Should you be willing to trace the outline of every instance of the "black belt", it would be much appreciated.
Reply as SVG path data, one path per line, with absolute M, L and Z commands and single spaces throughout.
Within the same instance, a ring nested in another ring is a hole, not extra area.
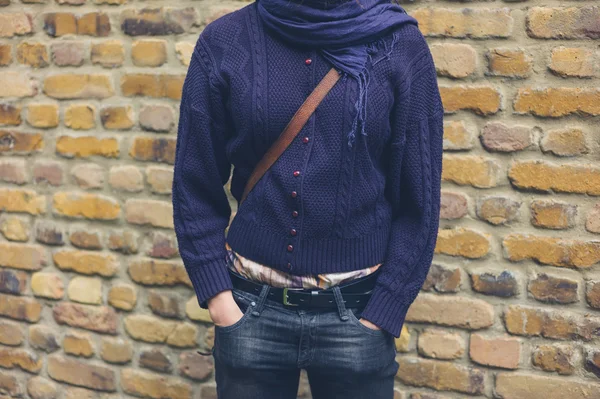
M 270 287 L 267 298 L 293 308 L 333 308 L 337 307 L 332 288 L 324 289 L 317 289 Z M 339 285 L 340 291 L 346 307 L 362 307 L 366 305 L 371 295 L 379 270 L 373 273 L 350 281 Z M 232 270 L 228 269 L 232 278 L 233 286 L 237 289 L 256 295 L 260 295 L 263 284 L 249 280 Z

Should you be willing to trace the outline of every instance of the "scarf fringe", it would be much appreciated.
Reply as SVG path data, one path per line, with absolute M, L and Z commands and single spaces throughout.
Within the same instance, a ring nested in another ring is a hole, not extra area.
M 375 65 L 379 62 L 385 59 L 389 59 L 396 43 L 397 43 L 399 38 L 397 32 L 393 32 L 392 42 L 389 46 L 385 36 L 379 39 L 366 45 L 367 61 L 363 69 L 356 78 L 358 82 L 358 96 L 355 105 L 356 112 L 351 129 L 347 136 L 348 140 L 348 147 L 351 148 L 355 142 L 356 132 L 360 126 L 360 135 L 367 136 L 365 129 L 367 113 L 368 90 L 370 79 L 370 72 L 369 68 Z M 373 62 L 372 55 L 378 51 L 382 46 L 384 50 L 384 55 Z

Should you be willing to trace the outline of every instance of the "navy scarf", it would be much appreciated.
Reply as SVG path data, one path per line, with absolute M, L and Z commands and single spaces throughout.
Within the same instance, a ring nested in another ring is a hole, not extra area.
M 385 45 L 388 58 L 398 38 L 394 33 L 390 49 L 382 39 L 384 35 L 405 22 L 417 25 L 417 21 L 406 13 L 402 7 L 387 0 L 255 0 L 261 20 L 281 38 L 295 45 L 318 49 L 329 62 L 343 74 L 358 80 L 358 97 L 355 102 L 356 114 L 348 138 L 348 146 L 352 147 L 355 137 L 355 132 L 360 128 L 361 134 L 366 135 L 365 129 L 367 90 L 369 81 L 368 64 L 371 59 L 371 54 L 381 45 Z

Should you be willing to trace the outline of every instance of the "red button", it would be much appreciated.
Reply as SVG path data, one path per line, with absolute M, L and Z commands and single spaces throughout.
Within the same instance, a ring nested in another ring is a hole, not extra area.
M 309 142 L 309 137 L 303 137 L 303 143 L 305 143 L 305 144 Z
M 309 58 L 310 59 L 306 59 L 305 62 L 306 65 L 310 65 L 312 62 L 313 61 Z
M 288 245 L 287 247 L 287 251 L 289 252 L 293 251 L 293 247 L 292 245 Z
M 296 191 L 292 191 L 291 194 L 292 198 L 296 198 L 297 197 L 297 193 Z
M 299 176 L 300 175 L 300 171 L 296 170 L 298 171 L 294 171 L 293 174 L 295 177 Z
M 295 209 L 292 213 L 293 218 L 294 217 L 297 217 L 298 215 L 298 213 Z
M 292 236 L 296 236 L 297 235 L 297 231 L 296 229 L 292 229 L 291 228 L 290 233 Z

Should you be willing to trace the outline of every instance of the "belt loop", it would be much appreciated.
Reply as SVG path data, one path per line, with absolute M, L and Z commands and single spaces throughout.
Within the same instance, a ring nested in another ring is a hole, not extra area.
M 348 320 L 349 316 L 347 314 L 348 311 L 344 303 L 343 299 L 342 294 L 338 285 L 334 285 L 332 288 L 334 296 L 336 301 L 339 314 L 340 315 L 340 319 L 345 321 Z
M 261 291 L 259 295 L 258 304 L 257 302 L 256 307 L 251 313 L 255 316 L 259 316 L 262 311 L 264 307 L 265 302 L 267 298 L 270 287 L 268 284 L 263 284 L 262 287 Z

